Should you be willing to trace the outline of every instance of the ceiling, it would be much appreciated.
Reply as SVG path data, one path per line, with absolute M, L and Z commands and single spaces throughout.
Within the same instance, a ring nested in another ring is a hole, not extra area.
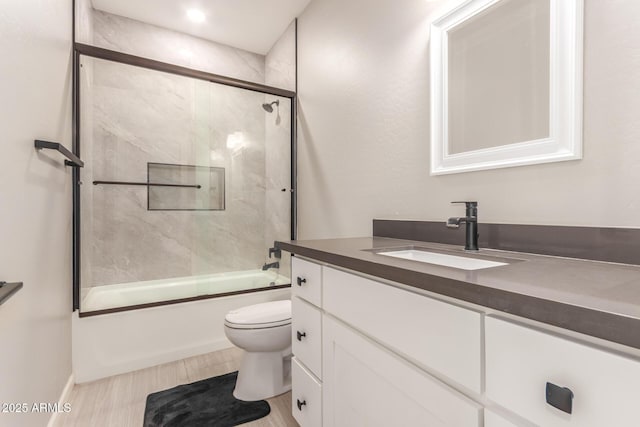
M 91 0 L 95 9 L 178 31 L 260 54 L 266 54 L 295 17 L 301 13 L 311 0 Z M 195 23 L 188 19 L 186 12 L 190 9 L 198 9 L 206 15 L 206 20 L 201 23 Z

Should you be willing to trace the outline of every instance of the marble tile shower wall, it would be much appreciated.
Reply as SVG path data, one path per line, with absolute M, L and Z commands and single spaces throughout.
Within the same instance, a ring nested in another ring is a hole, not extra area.
M 224 45 L 212 42 L 196 37 L 100 11 L 93 10 L 92 16 L 93 34 L 93 42 L 96 46 L 209 72 L 264 84 L 265 66 L 265 56 Z
M 83 172 L 82 202 L 83 216 L 83 287 L 259 268 L 265 260 L 266 251 L 275 238 L 286 239 L 289 233 L 289 193 L 280 190 L 289 187 L 290 103 L 281 97 L 281 123 L 275 125 L 275 114 L 266 115 L 259 105 L 271 98 L 261 94 L 105 61 L 84 58 L 83 65 L 82 115 L 92 120 L 83 120 L 83 152 L 93 160 Z M 225 55 L 235 49 L 105 13 L 93 11 L 94 38 L 96 45 L 174 63 L 180 63 L 179 55 L 171 59 L 178 47 L 202 52 L 181 65 L 254 81 L 264 82 L 265 57 L 245 52 Z M 145 187 L 91 186 L 93 180 L 147 181 L 147 162 L 159 162 L 224 167 L 226 171 L 226 211 L 147 211 L 147 193 Z M 227 148 L 229 135 L 242 143 L 240 148 Z M 139 40 L 147 40 L 150 45 L 142 49 Z M 214 52 L 224 52 L 216 61 Z M 206 66 L 208 60 L 215 62 L 215 66 Z M 280 273 L 289 274 L 286 266 Z

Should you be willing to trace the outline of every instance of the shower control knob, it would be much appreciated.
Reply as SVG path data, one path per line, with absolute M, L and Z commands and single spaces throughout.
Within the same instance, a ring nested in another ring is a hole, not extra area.
M 306 333 L 304 332 L 297 331 L 297 339 L 298 341 L 302 341 L 302 338 L 305 337 L 306 337 Z
M 298 398 L 297 401 L 297 406 L 300 411 L 302 411 L 302 406 L 305 406 L 306 404 L 306 400 L 302 401 L 301 402 Z
M 298 277 L 297 278 L 297 282 L 298 286 L 302 286 L 303 283 L 306 283 L 306 278 Z

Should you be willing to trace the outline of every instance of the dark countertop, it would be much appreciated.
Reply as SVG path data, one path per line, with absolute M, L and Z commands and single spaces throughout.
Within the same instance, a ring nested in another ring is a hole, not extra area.
M 375 237 L 276 242 L 277 247 L 295 254 L 457 299 L 640 349 L 640 266 L 485 249 L 481 249 L 475 257 L 491 260 L 493 257 L 509 259 L 510 265 L 470 271 L 379 255 L 370 250 L 384 248 L 399 248 L 410 246 L 441 251 L 454 255 L 474 257 L 458 246 L 426 242 Z

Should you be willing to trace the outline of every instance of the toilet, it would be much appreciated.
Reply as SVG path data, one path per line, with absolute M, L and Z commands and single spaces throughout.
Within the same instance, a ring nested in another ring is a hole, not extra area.
M 291 300 L 282 300 L 252 305 L 229 311 L 225 317 L 225 333 L 230 342 L 244 350 L 235 388 L 233 394 L 238 400 L 251 401 L 264 399 L 284 393 L 291 389 Z

